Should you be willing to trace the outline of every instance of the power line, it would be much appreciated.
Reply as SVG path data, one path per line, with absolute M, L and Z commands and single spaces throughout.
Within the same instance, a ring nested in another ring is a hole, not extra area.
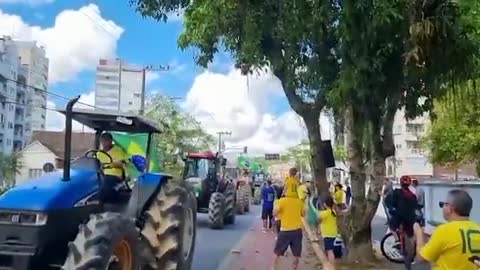
M 42 92 L 55 97 L 63 99 L 68 101 L 72 98 L 65 97 L 61 95 L 50 92 L 47 90 L 42 89 L 25 83 L 20 81 L 4 77 L 5 80 L 17 83 L 18 84 L 34 89 L 34 90 Z M 79 104 L 90 107 L 95 109 L 104 110 L 101 108 L 96 107 L 93 105 L 81 102 L 76 102 Z

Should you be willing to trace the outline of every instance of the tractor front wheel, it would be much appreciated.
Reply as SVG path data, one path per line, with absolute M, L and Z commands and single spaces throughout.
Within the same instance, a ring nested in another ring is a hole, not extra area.
M 81 270 L 86 269 L 105 270 L 135 270 L 139 269 L 139 257 L 137 253 L 139 233 L 133 220 L 116 213 L 107 212 L 100 214 L 92 215 L 89 221 L 85 224 L 80 224 L 77 236 L 73 242 L 69 243 L 69 251 L 62 269 L 67 270 Z
M 239 186 L 237 190 L 236 197 L 236 203 L 237 213 L 241 215 L 243 215 L 245 212 L 246 207 L 245 194 L 245 189 L 242 187 L 244 186 Z
M 224 220 L 225 224 L 233 224 L 235 223 L 236 213 L 236 191 L 235 187 L 233 183 L 228 183 L 226 188 L 224 192 L 225 202 L 225 211 Z
M 196 234 L 196 210 L 197 212 L 196 200 L 192 191 L 183 186 L 172 183 L 166 183 L 161 188 L 157 195 L 152 202 L 148 210 L 144 213 L 145 223 L 141 232 L 142 237 L 146 249 L 143 254 L 151 269 L 168 270 L 190 270 L 193 258 Z
M 223 194 L 218 192 L 215 192 L 210 195 L 208 214 L 210 223 L 210 227 L 213 229 L 223 229 L 224 225 L 225 203 L 225 198 Z

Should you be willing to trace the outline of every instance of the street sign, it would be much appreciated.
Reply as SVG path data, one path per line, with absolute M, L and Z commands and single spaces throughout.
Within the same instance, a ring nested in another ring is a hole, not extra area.
M 265 160 L 280 160 L 280 154 L 265 154 Z

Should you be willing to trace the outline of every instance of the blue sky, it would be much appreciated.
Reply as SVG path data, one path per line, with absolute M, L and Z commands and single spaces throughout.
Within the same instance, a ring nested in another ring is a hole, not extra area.
M 50 60 L 50 83 L 49 90 L 66 97 L 90 93 L 94 90 L 95 76 L 95 65 L 104 54 L 119 57 L 129 63 L 144 65 L 169 65 L 171 70 L 163 72 L 159 72 L 147 87 L 147 92 L 158 91 L 166 96 L 185 97 L 187 93 L 194 98 L 181 101 L 188 112 L 200 117 L 199 121 L 213 134 L 219 130 L 229 130 L 238 135 L 233 141 L 256 148 L 260 151 L 277 151 L 296 144 L 305 136 L 297 118 L 290 108 L 277 79 L 270 74 L 263 75 L 250 83 L 254 86 L 252 90 L 246 91 L 246 77 L 238 75 L 238 71 L 232 70 L 233 62 L 230 56 L 224 52 L 218 54 L 208 70 L 195 66 L 193 48 L 182 52 L 177 45 L 177 40 L 182 30 L 182 17 L 173 16 L 166 24 L 147 18 L 143 18 L 128 5 L 128 0 L 0 0 L 0 35 L 14 33 L 14 38 L 44 41 Z M 65 101 L 51 99 L 55 106 L 63 106 Z M 57 116 L 55 123 L 63 123 Z M 47 128 L 49 117 L 47 113 Z
M 128 62 L 147 65 L 171 65 L 171 70 L 167 72 L 160 72 L 160 77 L 149 85 L 149 90 L 159 90 L 166 95 L 175 96 L 184 96 L 190 88 L 195 77 L 202 72 L 202 68 L 195 66 L 193 59 L 193 49 L 182 51 L 177 47 L 177 39 L 182 30 L 182 23 L 181 18 L 174 18 L 167 23 L 159 22 L 149 18 L 143 18 L 134 12 L 133 8 L 128 5 L 128 1 L 112 0 L 90 1 L 57 0 L 50 4 L 36 5 L 29 5 L 24 3 L 8 4 L 0 4 L 0 8 L 6 13 L 19 15 L 27 24 L 40 26 L 44 28 L 51 27 L 55 22 L 56 15 L 67 9 L 77 9 L 90 3 L 94 3 L 99 6 L 102 17 L 113 21 L 125 30 L 122 35 L 117 45 L 117 55 Z M 51 85 L 50 90 L 59 93 L 67 93 L 71 96 L 94 89 L 94 70 L 82 72 L 72 80 Z M 226 73 L 233 60 L 225 52 L 217 56 L 215 64 L 210 67 L 212 71 Z M 280 99 L 271 109 L 276 113 L 284 112 L 288 105 Z M 108 27 L 98 26 L 102 31 L 108 34 Z

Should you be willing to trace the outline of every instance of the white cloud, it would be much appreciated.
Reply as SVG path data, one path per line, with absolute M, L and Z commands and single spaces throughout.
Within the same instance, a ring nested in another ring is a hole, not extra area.
M 34 6 L 38 5 L 47 4 L 53 3 L 55 0 L 0 0 L 0 3 L 13 4 L 25 4 Z
M 62 109 L 52 101 L 47 101 L 47 108 L 48 108 L 46 116 L 46 130 L 60 131 L 64 130 L 65 126 L 65 115 L 51 109 Z M 93 109 L 95 98 L 95 93 L 96 92 L 92 91 L 85 94 L 82 94 L 78 102 L 73 108 L 88 109 Z M 93 130 L 73 120 L 72 130 L 77 131 L 93 132 Z
M 306 136 L 304 125 L 300 117 L 292 111 L 288 111 L 280 115 L 274 115 L 269 112 L 272 105 L 272 99 L 285 96 L 280 81 L 269 71 L 261 72 L 261 74 L 250 75 L 248 81 L 246 76 L 242 76 L 239 71 L 232 68 L 230 72 L 226 74 L 214 73 L 208 70 L 197 76 L 182 105 L 186 111 L 192 113 L 210 133 L 215 134 L 219 131 L 231 131 L 232 135 L 226 138 L 227 145 L 244 146 L 249 146 L 249 152 L 254 154 L 277 153 L 282 151 L 301 142 Z M 329 138 L 329 124 L 326 118 L 322 117 L 320 121 L 323 126 L 322 131 L 324 140 Z
M 103 18 L 98 6 L 94 4 L 90 4 L 77 10 L 65 10 L 58 14 L 56 18 L 53 26 L 45 28 L 38 26 L 29 25 L 19 16 L 5 13 L 0 10 L 0 35 L 12 35 L 13 29 L 13 38 L 21 40 L 29 40 L 38 41 L 39 45 L 45 46 L 46 54 L 50 61 L 49 82 L 51 83 L 67 81 L 73 78 L 81 71 L 94 69 L 99 58 L 110 58 L 115 57 L 115 53 L 118 41 L 124 30 L 114 22 Z

